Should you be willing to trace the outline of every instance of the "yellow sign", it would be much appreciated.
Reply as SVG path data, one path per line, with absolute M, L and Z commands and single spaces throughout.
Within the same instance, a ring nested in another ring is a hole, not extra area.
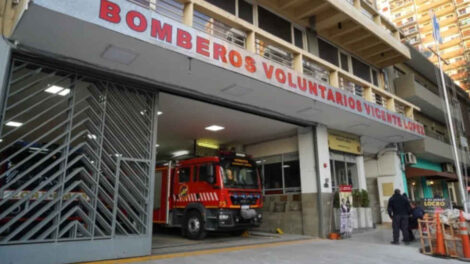
M 394 192 L 394 184 L 392 183 L 382 183 L 382 188 L 383 196 L 392 196 Z
M 330 149 L 348 153 L 357 154 L 359 155 L 362 154 L 362 151 L 359 137 L 345 133 L 336 131 L 328 131 L 328 141 L 329 147 Z

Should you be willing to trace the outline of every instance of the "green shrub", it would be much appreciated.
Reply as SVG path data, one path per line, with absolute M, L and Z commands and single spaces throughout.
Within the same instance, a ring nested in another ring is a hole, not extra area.
M 352 191 L 353 207 L 358 208 L 356 207 L 361 207 L 361 194 L 360 190 L 355 189 L 355 190 Z
M 333 206 L 335 208 L 340 208 L 339 193 L 340 192 L 336 192 L 334 193 Z
M 361 207 L 367 208 L 368 207 L 369 207 L 370 202 L 367 190 L 361 190 Z

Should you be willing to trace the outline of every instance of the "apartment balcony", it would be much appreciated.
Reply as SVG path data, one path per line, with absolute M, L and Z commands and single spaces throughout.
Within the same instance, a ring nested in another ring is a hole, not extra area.
M 444 59 L 454 58 L 455 57 L 460 56 L 464 54 L 464 48 L 458 48 L 458 49 L 446 52 L 447 51 L 442 52 L 441 55 Z
M 441 44 L 439 46 L 441 50 L 449 48 L 453 46 L 459 45 L 461 43 L 462 39 L 459 37 L 452 39 L 448 41 L 445 41 Z
M 440 21 L 439 22 L 440 27 L 442 28 L 450 24 L 455 24 L 457 21 L 458 19 L 455 15 L 454 17 L 446 19 L 444 19 Z M 433 28 L 431 23 L 421 28 L 422 33 L 423 32 L 427 32 L 432 31 Z
M 441 32 L 441 37 L 443 38 L 454 35 L 459 33 L 459 28 L 457 27 L 455 27 Z M 427 43 L 433 41 L 434 41 L 434 37 L 431 35 L 426 37 L 423 40 L 423 42 Z M 423 32 L 422 30 L 421 32 Z
M 440 139 L 434 135 L 430 134 L 427 130 L 427 136 L 425 139 L 416 141 L 408 142 L 404 144 L 404 148 L 405 152 L 411 152 L 419 157 L 427 160 L 441 163 L 444 162 L 450 162 L 453 160 L 452 151 L 451 145 L 447 141 L 442 138 Z
M 414 74 L 408 74 L 395 79 L 394 82 L 397 96 L 398 96 L 420 107 L 421 111 L 427 115 L 432 117 L 437 120 L 444 123 L 446 123 L 445 114 L 441 105 L 441 100 L 439 96 L 428 89 L 416 81 Z
M 444 16 L 450 13 L 455 11 L 455 6 L 452 4 L 448 6 L 448 7 L 440 9 L 435 12 L 436 16 L 439 17 Z
M 465 72 L 462 72 L 450 75 L 450 77 L 454 80 L 458 81 L 459 80 L 463 80 L 468 78 L 468 74 L 465 70 Z
M 447 71 L 459 68 L 465 65 L 466 63 L 466 61 L 464 60 L 460 60 L 462 61 L 458 61 L 454 63 L 452 63 L 448 65 L 444 65 L 443 67 L 444 71 Z
M 456 7 L 457 5 L 458 7 L 463 5 L 470 4 L 470 0 L 455 0 Z
M 401 9 L 407 7 L 411 7 L 413 4 L 413 0 L 404 0 L 400 1 L 396 1 L 391 3 L 390 5 L 390 9 L 392 12 L 396 12 Z
M 417 6 L 417 11 L 420 12 L 426 12 L 439 6 L 450 2 L 447 0 L 429 0 L 427 1 L 423 1 L 423 3 L 426 2 L 426 4 L 416 3 L 418 7 Z M 420 2 L 422 1 L 417 1 Z
M 302 26 L 306 26 L 315 25 L 315 29 L 319 35 L 338 45 L 344 49 L 361 58 L 367 62 L 380 68 L 402 62 L 410 58 L 410 52 L 402 42 L 399 29 L 384 17 L 373 7 L 364 0 L 319 0 L 305 1 L 297 0 L 287 1 L 261 0 L 257 2 L 265 6 Z M 376 56 L 369 57 L 367 51 L 358 52 L 358 47 L 367 47 L 381 50 Z

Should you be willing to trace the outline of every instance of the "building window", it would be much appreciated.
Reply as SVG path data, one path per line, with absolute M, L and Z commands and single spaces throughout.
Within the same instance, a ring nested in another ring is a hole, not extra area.
M 205 0 L 208 2 L 226 11 L 235 15 L 235 0 Z
M 352 62 L 353 74 L 358 77 L 366 81 L 371 82 L 371 80 L 370 67 L 366 64 L 360 61 L 355 58 L 352 58 Z
M 378 80 L 378 72 L 376 70 L 372 70 L 372 83 L 376 86 L 378 86 L 379 85 Z
M 263 181 L 264 190 L 265 194 L 277 194 L 296 193 L 300 192 L 300 188 L 301 184 L 300 179 L 300 168 L 298 154 L 297 152 L 293 153 L 289 153 L 263 158 L 259 158 L 257 162 L 259 165 L 260 171 Z
M 238 16 L 242 19 L 250 23 L 253 23 L 253 8 L 251 4 L 243 0 L 239 0 L 238 3 Z
M 185 168 L 180 168 L 178 172 L 178 177 L 179 183 L 189 182 L 190 180 L 191 172 L 191 168 L 189 167 L 183 167 Z
M 258 26 L 262 29 L 292 44 L 291 23 L 288 21 L 259 6 L 258 7 Z
M 338 62 L 338 49 L 334 46 L 319 38 L 318 40 L 319 54 L 320 58 L 321 58 L 339 67 Z
M 210 164 L 207 164 L 199 166 L 199 176 L 198 181 L 209 182 L 214 179 L 210 179 L 210 170 L 214 168 L 213 166 L 210 166 Z
M 339 185 L 352 185 L 353 189 L 359 189 L 358 182 L 359 177 L 358 174 L 358 170 L 356 162 L 356 156 L 332 151 L 330 153 L 331 160 L 330 161 L 330 168 L 332 180 L 332 186 L 333 190 L 338 190 Z
M 348 55 L 344 54 L 345 53 L 340 53 L 341 67 L 344 70 L 348 72 L 349 72 L 349 62 Z
M 303 32 L 299 29 L 295 27 L 294 28 L 294 41 L 295 46 L 299 47 L 299 48 L 303 49 Z

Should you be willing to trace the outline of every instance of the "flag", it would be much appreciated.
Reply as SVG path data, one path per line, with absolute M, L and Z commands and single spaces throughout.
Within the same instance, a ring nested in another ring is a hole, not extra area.
M 432 18 L 433 30 L 433 35 L 434 39 L 437 43 L 442 44 L 443 42 L 440 33 L 440 26 L 436 16 L 434 13 L 431 13 Z

